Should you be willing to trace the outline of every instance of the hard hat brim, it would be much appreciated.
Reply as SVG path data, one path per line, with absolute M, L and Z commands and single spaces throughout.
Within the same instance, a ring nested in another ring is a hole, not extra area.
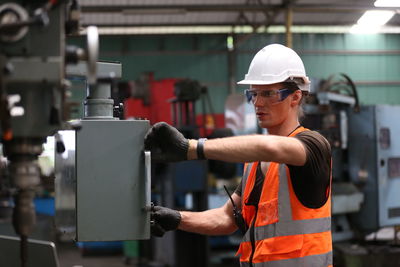
M 284 81 L 278 81 L 268 82 L 261 80 L 249 80 L 243 79 L 245 80 L 242 80 L 238 82 L 237 83 L 237 84 L 242 85 L 266 85 L 278 83 L 279 83 Z
M 244 79 L 236 83 L 239 85 L 267 85 L 279 83 L 287 81 L 287 79 L 283 80 L 279 80 L 268 82 L 267 82 L 263 80 L 250 80 Z M 308 92 L 310 91 L 310 80 L 307 76 L 305 77 L 300 77 L 303 79 L 304 83 L 305 84 L 300 85 L 300 90 Z

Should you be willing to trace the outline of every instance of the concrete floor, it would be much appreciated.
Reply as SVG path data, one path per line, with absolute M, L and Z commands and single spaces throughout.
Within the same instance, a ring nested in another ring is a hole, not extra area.
M 161 267 L 160 265 L 150 264 L 139 264 L 133 261 L 129 262 L 124 256 L 123 254 L 109 255 L 87 255 L 83 256 L 79 248 L 77 248 L 74 244 L 70 243 L 62 243 L 57 245 L 57 251 L 60 264 L 60 267 L 125 267 L 129 266 L 144 267 Z M 230 262 L 228 263 L 211 263 L 209 267 L 232 267 L 239 266 L 239 264 Z
M 124 256 L 122 254 L 112 255 L 94 255 L 82 256 L 81 250 L 72 244 L 68 243 L 69 244 L 58 244 L 57 249 L 60 265 L 60 267 L 126 267 L 125 260 Z
M 334 250 L 336 256 L 334 260 L 336 267 L 375 267 L 379 266 L 394 267 L 400 266 L 400 247 L 380 246 L 368 248 L 370 253 L 359 253 L 360 248 L 350 244 L 351 243 L 340 244 L 342 253 L 338 250 Z M 71 243 L 67 244 L 63 243 L 57 245 L 57 249 L 60 263 L 60 267 L 126 267 L 130 266 L 143 267 L 165 267 L 159 264 L 139 264 L 136 262 L 128 262 L 122 253 L 114 255 L 90 255 L 82 256 L 81 250 Z M 221 263 L 210 263 L 209 267 L 237 267 L 240 265 L 234 260 L 230 260 L 229 262 Z M 212 259 L 217 258 L 215 254 L 212 255 Z M 344 250 L 346 255 L 342 255 Z M 219 252 L 219 256 L 224 254 Z M 211 260 L 211 262 L 215 262 L 215 260 Z M 386 247 L 386 250 L 382 250 Z

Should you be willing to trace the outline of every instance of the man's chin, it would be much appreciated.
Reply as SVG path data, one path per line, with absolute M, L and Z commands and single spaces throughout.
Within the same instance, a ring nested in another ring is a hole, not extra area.
M 259 119 L 258 124 L 260 128 L 266 128 L 271 127 L 271 123 L 266 121 L 260 121 Z

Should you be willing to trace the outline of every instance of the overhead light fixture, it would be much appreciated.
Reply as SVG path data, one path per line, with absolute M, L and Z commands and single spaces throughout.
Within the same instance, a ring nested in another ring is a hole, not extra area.
M 395 13 L 394 11 L 382 10 L 367 10 L 357 22 L 358 25 L 365 26 L 370 26 L 372 27 L 377 26 L 381 26 L 385 24 L 393 17 Z
M 164 34 L 223 34 L 232 35 L 232 33 L 239 34 L 248 34 L 253 32 L 253 28 L 250 26 L 238 26 L 222 25 L 220 26 L 123 26 L 105 27 L 99 26 L 99 34 L 104 35 L 128 35 L 137 34 L 141 35 Z M 325 26 L 303 25 L 294 25 L 292 29 L 293 33 L 348 33 L 350 26 Z M 282 25 L 274 25 L 267 28 L 262 26 L 257 31 L 257 33 L 286 33 L 286 28 Z M 383 33 L 400 34 L 400 26 L 393 26 L 389 27 L 387 26 L 382 28 L 377 29 L 377 32 Z M 81 35 L 86 35 L 86 28 L 82 28 Z M 363 29 L 359 29 L 357 33 L 361 33 Z M 358 29 L 353 27 L 354 33 Z M 371 33 L 370 29 L 368 33 Z
M 394 15 L 395 13 L 394 11 L 386 10 L 368 10 L 362 15 L 355 25 L 350 29 L 350 33 L 355 33 L 370 34 L 378 32 L 381 26 L 385 25 Z
M 378 33 L 379 29 L 379 27 L 378 26 L 374 27 L 363 26 L 358 24 L 354 24 L 350 29 L 349 32 L 353 34 L 373 34 Z
M 400 7 L 400 1 L 398 0 L 376 0 L 374 4 L 375 7 Z

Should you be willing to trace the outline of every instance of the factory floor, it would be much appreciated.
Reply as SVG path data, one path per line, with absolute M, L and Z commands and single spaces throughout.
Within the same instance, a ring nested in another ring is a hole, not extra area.
M 57 244 L 57 251 L 60 264 L 60 267 L 126 267 L 130 266 L 143 267 L 161 267 L 160 265 L 150 264 L 139 264 L 133 260 L 126 259 L 122 253 L 103 255 L 99 253 L 87 255 L 83 256 L 81 250 L 71 243 L 63 243 L 61 244 Z M 239 264 L 234 264 L 233 262 L 224 264 L 220 263 L 210 263 L 209 267 L 230 267 L 239 266 Z
M 122 254 L 120 255 L 108 255 L 104 256 L 98 255 L 87 256 L 83 256 L 81 252 L 77 247 L 72 244 L 58 244 L 57 247 L 58 256 L 60 264 L 60 267 L 124 267 L 128 266 L 124 262 L 124 258 Z
M 400 247 L 386 246 L 369 246 L 370 253 L 361 253 L 362 247 L 354 245 L 350 243 L 338 243 L 335 247 L 340 249 L 335 251 L 336 256 L 334 260 L 336 267 L 375 267 L 379 266 L 394 267 L 400 266 Z M 157 264 L 153 263 L 141 264 L 134 260 L 129 260 L 121 253 L 110 255 L 109 253 L 105 254 L 96 253 L 83 256 L 81 250 L 71 243 L 67 244 L 63 243 L 57 245 L 60 267 L 128 267 L 132 266 L 141 267 L 165 267 L 165 265 Z M 216 263 L 212 259 L 218 258 L 214 255 L 211 255 L 210 263 L 208 267 L 232 267 L 239 266 L 235 259 L 228 262 L 220 263 Z M 346 252 L 344 256 L 344 251 Z

